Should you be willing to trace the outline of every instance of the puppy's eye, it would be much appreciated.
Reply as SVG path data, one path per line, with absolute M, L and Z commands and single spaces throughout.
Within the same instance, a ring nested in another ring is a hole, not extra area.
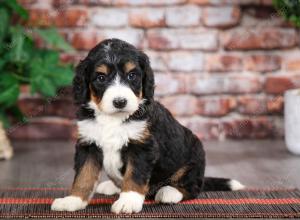
M 99 74 L 97 77 L 97 81 L 102 83 L 105 82 L 106 78 L 106 75 L 102 74 Z
M 127 76 L 128 80 L 130 80 L 131 81 L 136 79 L 136 73 L 135 72 L 131 72 L 128 74 L 128 78 Z

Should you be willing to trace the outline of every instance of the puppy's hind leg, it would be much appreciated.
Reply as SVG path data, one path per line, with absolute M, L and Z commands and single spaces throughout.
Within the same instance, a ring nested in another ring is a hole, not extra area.
M 116 186 L 113 182 L 114 181 L 109 180 L 107 181 L 101 182 L 97 187 L 96 192 L 102 194 L 106 195 L 110 195 L 119 194 L 121 191 L 121 189 Z
M 167 203 L 178 203 L 183 199 L 183 195 L 177 188 L 170 186 L 162 186 L 157 192 L 155 196 L 155 200 L 156 202 Z

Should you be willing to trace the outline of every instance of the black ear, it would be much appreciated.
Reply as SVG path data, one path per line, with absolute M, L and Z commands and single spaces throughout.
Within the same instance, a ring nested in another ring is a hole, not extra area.
M 88 67 L 89 61 L 86 59 L 85 59 L 81 61 L 80 62 L 76 68 L 75 72 L 76 70 L 75 76 L 73 80 L 73 92 L 75 104 L 81 105 L 82 104 L 86 104 L 89 98 L 88 78 Z
M 139 59 L 141 67 L 143 71 L 142 87 L 143 97 L 144 98 L 150 101 L 151 100 L 153 99 L 154 93 L 154 86 L 155 84 L 153 71 L 150 65 L 150 62 L 148 57 L 145 53 L 141 52 L 140 53 L 140 57 Z

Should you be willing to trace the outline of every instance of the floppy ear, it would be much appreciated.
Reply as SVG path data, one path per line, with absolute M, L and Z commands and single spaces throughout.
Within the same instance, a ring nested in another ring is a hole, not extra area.
M 89 98 L 89 92 L 87 74 L 89 61 L 86 59 L 85 59 L 81 61 L 80 62 L 76 68 L 75 72 L 76 70 L 75 76 L 73 80 L 73 92 L 75 104 L 82 105 L 80 104 L 85 104 Z
M 143 71 L 142 87 L 143 97 L 149 101 L 153 99 L 154 93 L 154 84 L 155 84 L 153 71 L 150 65 L 150 62 L 148 57 L 145 53 L 141 52 L 140 53 L 140 59 L 139 59 L 141 67 Z

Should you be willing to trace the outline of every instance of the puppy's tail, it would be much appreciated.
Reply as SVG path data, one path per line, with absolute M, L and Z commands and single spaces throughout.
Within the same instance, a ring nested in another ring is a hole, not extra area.
M 205 177 L 204 180 L 204 186 L 203 190 L 206 191 L 230 191 L 241 190 L 245 188 L 246 187 L 239 182 L 239 181 L 231 179 L 221 178 Z

